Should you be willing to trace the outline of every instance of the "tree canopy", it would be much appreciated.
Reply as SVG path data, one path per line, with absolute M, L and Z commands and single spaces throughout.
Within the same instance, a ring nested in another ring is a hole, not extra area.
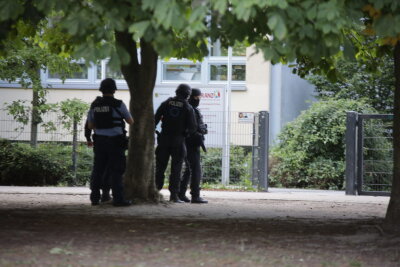
M 394 89 L 393 58 L 387 56 L 383 56 L 381 61 L 375 64 L 376 71 L 369 71 L 367 65 L 355 61 L 343 60 L 338 60 L 335 67 L 336 68 L 337 78 L 335 81 L 330 81 L 325 75 L 317 74 L 310 74 L 305 77 L 314 85 L 317 93 L 316 97 L 321 100 L 332 99 L 345 99 L 362 100 L 369 104 L 379 112 L 388 114 L 393 112 Z
M 49 27 L 49 22 L 47 18 L 43 18 L 34 26 L 29 22 L 21 20 L 14 25 L 13 39 L 9 39 L 3 40 L 2 45 L 0 67 L 0 79 L 10 82 L 17 82 L 24 88 L 32 88 L 32 98 L 31 105 L 27 105 L 21 100 L 14 101 L 6 106 L 9 113 L 18 121 L 26 125 L 29 120 L 29 114 L 31 114 L 31 145 L 36 146 L 37 142 L 37 137 L 38 125 L 43 122 L 42 115 L 52 109 L 52 105 L 46 103 L 47 88 L 42 83 L 40 75 L 41 70 L 60 73 L 60 79 L 65 80 L 67 75 L 77 70 L 77 65 L 72 62 L 72 57 L 60 48 L 61 44 L 56 40 L 63 40 L 66 36 L 56 27 Z
M 213 0 L 207 1 L 197 0 L 120 0 L 117 5 L 113 0 L 96 1 L 86 0 L 74 1 L 32 0 L 28 1 L 18 0 L 14 1 L 0 0 L 0 21 L 5 27 L 0 33 L 1 42 L 5 37 L 10 38 L 15 30 L 14 25 L 21 20 L 28 20 L 35 24 L 36 18 L 54 12 L 60 15 L 51 22 L 58 25 L 70 36 L 69 42 L 75 55 L 91 61 L 101 58 L 111 57 L 111 63 L 115 66 L 119 65 L 128 85 L 131 95 L 130 110 L 136 118 L 136 122 L 130 131 L 131 140 L 128 159 L 131 165 L 127 170 L 126 176 L 128 195 L 144 199 L 157 199 L 153 178 L 154 133 L 152 95 L 156 76 L 157 60 L 158 56 L 195 58 L 199 59 L 208 53 L 206 47 L 209 38 L 213 41 L 219 39 L 223 45 L 232 45 L 237 41 L 255 44 L 257 49 L 263 52 L 266 59 L 273 63 L 282 62 L 295 62 L 299 65 L 296 71 L 301 75 L 305 75 L 312 68 L 326 74 L 331 78 L 336 77 L 335 62 L 341 57 L 353 57 L 361 59 L 367 56 L 379 56 L 394 50 L 396 86 L 394 110 L 394 159 L 395 163 L 392 195 L 387 214 L 387 222 L 393 225 L 400 225 L 400 132 L 400 66 L 400 2 L 389 0 L 356 0 L 352 1 L 338 0 Z M 377 39 L 372 46 L 366 48 L 358 42 L 368 36 L 373 36 Z

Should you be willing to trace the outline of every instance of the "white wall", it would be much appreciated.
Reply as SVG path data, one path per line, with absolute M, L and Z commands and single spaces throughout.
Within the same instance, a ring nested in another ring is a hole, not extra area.
M 249 47 L 246 52 L 246 83 L 247 91 L 232 91 L 231 98 L 231 111 L 250 112 L 256 112 L 264 110 L 269 110 L 270 72 L 270 68 L 271 64 L 265 61 L 261 53 L 253 55 L 254 51 L 254 47 Z
M 97 96 L 101 96 L 101 93 L 96 89 L 50 89 L 48 94 L 46 97 L 48 103 L 55 103 L 60 102 L 67 99 L 77 98 L 90 104 Z M 30 89 L 12 88 L 0 88 L 0 108 L 4 107 L 4 103 L 7 102 L 9 103 L 15 100 L 25 100 L 32 101 L 32 92 Z M 128 105 L 130 97 L 128 90 L 124 89 L 116 91 L 115 97 L 124 101 Z

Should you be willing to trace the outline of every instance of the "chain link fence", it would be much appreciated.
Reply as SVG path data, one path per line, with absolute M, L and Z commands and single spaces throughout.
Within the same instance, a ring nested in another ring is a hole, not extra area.
M 38 138 L 37 136 L 39 142 L 72 142 L 73 138 L 73 134 L 72 131 L 65 128 L 60 119 L 61 113 L 57 112 L 48 112 L 42 116 L 43 122 L 39 124 L 38 131 Z M 2 138 L 14 141 L 21 141 L 26 142 L 30 140 L 31 131 L 30 126 L 30 122 L 26 125 L 19 122 L 14 119 L 13 116 L 9 115 L 6 111 L 2 110 L 0 113 L 0 138 Z M 78 141 L 83 143 L 86 139 L 84 137 L 84 123 L 78 125 Z
M 232 187 L 260 188 L 267 191 L 267 170 L 266 170 L 268 155 L 268 144 L 265 140 L 269 139 L 266 135 L 268 131 L 268 117 L 266 112 L 256 113 L 234 111 L 229 113 L 207 112 L 203 112 L 204 120 L 208 127 L 209 132 L 205 137 L 205 145 L 207 149 L 207 154 L 203 150 L 201 153 L 203 176 L 203 183 L 211 184 L 220 183 L 223 179 L 223 175 L 227 176 L 227 181 L 224 185 Z M 64 127 L 59 118 L 60 114 L 57 112 L 49 112 L 43 115 L 43 123 L 39 124 L 37 137 L 39 143 L 48 143 L 72 146 L 73 136 L 72 132 Z M 30 124 L 24 125 L 15 120 L 3 110 L 0 114 L 0 138 L 6 139 L 16 142 L 30 142 Z M 77 160 L 77 172 L 90 176 L 91 160 L 87 158 L 90 155 L 84 145 L 85 140 L 84 133 L 84 122 L 78 125 L 78 140 L 82 145 L 77 151 L 83 155 L 78 155 Z

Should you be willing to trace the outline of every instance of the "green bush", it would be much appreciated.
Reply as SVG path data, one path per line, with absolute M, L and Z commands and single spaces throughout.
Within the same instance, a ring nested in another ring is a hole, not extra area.
M 91 168 L 92 164 L 93 154 L 92 150 L 80 145 L 78 152 L 78 171 L 75 179 L 71 170 L 71 153 L 72 149 L 70 145 L 56 144 L 39 144 L 37 148 L 33 148 L 29 145 L 24 143 L 12 143 L 5 140 L 0 140 L 0 185 L 36 186 L 53 185 L 84 185 L 89 181 Z
M 218 148 L 208 148 L 206 153 L 201 153 L 202 175 L 202 179 L 203 183 L 220 183 L 221 181 L 221 177 L 222 173 L 221 169 L 222 165 L 222 149 Z
M 251 169 L 251 151 L 247 147 L 235 146 L 231 146 L 230 153 L 230 183 L 239 183 L 243 182 L 250 177 Z M 222 148 L 208 148 L 207 154 L 202 152 L 201 157 L 203 176 L 203 182 L 213 184 L 221 182 L 222 168 Z
M 345 145 L 346 111 L 355 111 L 361 113 L 377 113 L 375 110 L 361 101 L 347 100 L 329 100 L 315 103 L 292 122 L 288 123 L 279 136 L 277 145 L 274 146 L 271 152 L 274 164 L 271 168 L 270 175 L 270 186 L 276 186 L 329 189 L 342 189 L 344 181 L 345 161 Z M 391 145 L 387 140 L 372 139 L 367 142 L 372 142 L 371 146 L 379 147 Z M 380 158 L 385 157 L 382 152 L 376 151 L 366 152 L 369 153 L 375 153 L 374 158 Z M 376 127 L 366 127 L 366 132 L 381 131 Z
M 0 176 L 0 185 L 23 185 L 30 186 L 53 185 L 58 184 L 60 180 L 68 174 L 68 172 L 64 165 L 53 158 L 46 155 L 26 144 L 10 143 L 2 140 L 0 150 L 0 167 L 1 171 Z

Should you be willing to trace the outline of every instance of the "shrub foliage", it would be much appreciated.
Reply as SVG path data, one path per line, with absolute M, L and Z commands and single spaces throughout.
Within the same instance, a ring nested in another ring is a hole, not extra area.
M 56 185 L 68 184 L 69 185 L 85 185 L 89 180 L 93 154 L 91 150 L 82 145 L 79 149 L 79 171 L 75 179 L 73 178 L 71 166 L 71 146 L 59 144 L 40 144 L 37 148 L 33 148 L 29 145 L 24 143 L 14 143 L 4 140 L 0 140 L 0 185 L 31 186 Z
M 346 111 L 355 111 L 361 113 L 378 113 L 373 108 L 361 101 L 339 99 L 341 100 L 333 100 L 321 101 L 313 104 L 308 110 L 304 111 L 296 119 L 285 126 L 278 138 L 278 142 L 273 148 L 271 152 L 272 162 L 275 162 L 270 171 L 270 186 L 277 186 L 328 189 L 342 189 L 344 182 L 345 160 L 345 145 Z M 388 141 L 377 139 L 370 142 L 381 142 L 375 146 L 388 146 Z M 366 131 L 378 131 L 381 129 L 373 128 L 367 128 Z M 384 155 L 377 155 L 378 158 Z
M 251 164 L 251 154 L 249 148 L 240 146 L 230 146 L 230 183 L 240 183 L 250 178 Z M 222 168 L 222 148 L 209 148 L 207 153 L 201 153 L 201 159 L 203 175 L 202 179 L 204 183 L 208 183 L 213 184 L 221 182 Z

